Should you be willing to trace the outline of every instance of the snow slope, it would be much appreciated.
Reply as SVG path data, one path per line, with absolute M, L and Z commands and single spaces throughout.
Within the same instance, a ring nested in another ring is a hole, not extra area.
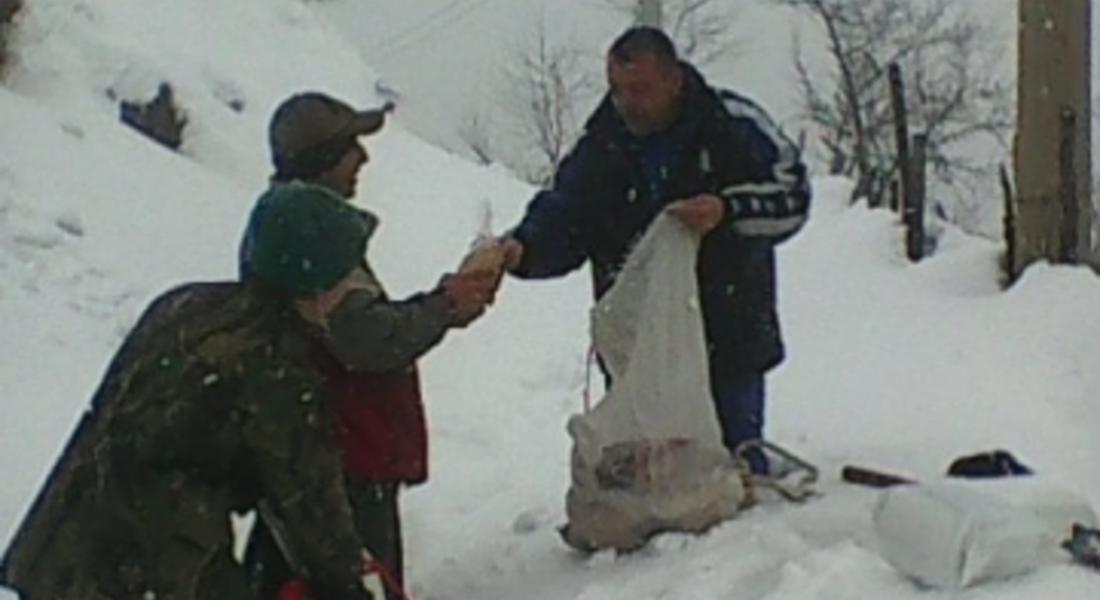
M 875 493 L 837 482 L 839 465 L 853 461 L 930 479 L 958 454 L 1002 445 L 1052 479 L 1068 482 L 1095 503 L 1100 497 L 1100 474 L 1096 472 L 1100 341 L 1100 286 L 1091 272 L 1038 265 L 1007 293 L 996 286 L 997 246 L 947 230 L 936 256 L 914 267 L 903 260 L 900 232 L 890 214 L 845 206 L 847 182 L 818 179 L 813 217 L 806 230 L 780 251 L 781 305 L 790 358 L 770 379 L 769 434 L 823 467 L 822 497 L 802 507 L 761 506 L 701 537 L 663 536 L 637 555 L 580 557 L 556 539 L 568 477 L 566 417 L 580 408 L 585 371 L 587 280 L 584 274 L 549 283 L 507 282 L 497 305 L 483 321 L 452 335 L 422 362 L 432 433 L 432 480 L 407 494 L 404 506 L 411 590 L 416 599 L 669 599 L 1088 598 L 1100 594 L 1100 575 L 1062 565 L 955 596 L 923 590 L 896 574 L 875 552 L 867 512 Z M 10 348 L 0 362 L 0 382 L 8 407 L 0 432 L 6 486 L 0 492 L 0 527 L 8 540 L 125 331 L 151 296 L 178 281 L 232 277 L 238 231 L 267 174 L 264 127 L 272 106 L 291 92 L 316 86 L 367 105 L 377 103 L 371 59 L 335 32 L 325 8 L 290 0 L 117 0 L 111 3 L 35 0 L 19 28 L 17 67 L 0 89 L 0 317 L 0 336 Z M 501 229 L 515 220 L 532 191 L 497 171 L 474 167 L 434 149 L 405 132 L 401 115 L 368 144 L 372 155 L 357 202 L 380 213 L 384 223 L 370 251 L 381 276 L 397 296 L 428 287 L 459 259 L 476 230 L 480 208 L 488 201 Z M 118 124 L 115 98 L 148 98 L 165 78 L 174 84 L 190 120 L 182 154 L 168 152 Z

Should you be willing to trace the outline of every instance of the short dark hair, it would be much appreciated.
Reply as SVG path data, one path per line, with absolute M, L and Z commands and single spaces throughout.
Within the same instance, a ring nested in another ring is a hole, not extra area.
M 645 54 L 651 54 L 664 66 L 674 66 L 678 64 L 679 60 L 674 44 L 667 34 L 658 28 L 647 26 L 636 26 L 628 29 L 619 36 L 613 43 L 608 53 L 617 62 L 631 63 L 639 56 Z

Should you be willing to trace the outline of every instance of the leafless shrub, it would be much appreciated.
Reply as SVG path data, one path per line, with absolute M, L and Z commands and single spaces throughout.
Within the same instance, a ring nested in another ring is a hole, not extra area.
M 821 78 L 819 70 L 812 72 L 800 47 L 795 50 L 794 64 L 805 109 L 805 116 L 818 135 L 830 173 L 850 176 L 857 182 L 852 198 L 867 197 L 879 201 L 898 171 L 887 71 L 889 63 L 898 62 L 904 77 L 910 131 L 928 135 L 927 155 L 933 183 L 970 200 L 939 209 L 961 224 L 975 217 L 973 187 L 981 180 L 995 186 L 996 171 L 992 164 L 974 158 L 974 144 L 992 141 L 1007 148 L 1005 137 L 1012 127 L 1014 92 L 1011 81 L 999 75 L 997 51 L 982 24 L 956 2 L 945 0 L 773 0 L 807 14 L 823 29 L 833 70 L 831 76 Z

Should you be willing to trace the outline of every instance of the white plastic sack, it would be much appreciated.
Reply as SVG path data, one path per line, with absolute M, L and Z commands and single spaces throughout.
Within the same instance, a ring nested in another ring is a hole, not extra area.
M 1066 560 L 1058 544 L 1067 537 L 1074 522 L 1093 526 L 1097 518 L 1086 500 L 1073 493 L 1029 476 L 989 481 L 954 480 L 928 484 L 899 486 L 883 493 L 874 511 L 874 528 L 881 554 L 897 570 L 923 584 L 939 588 L 959 589 L 980 583 L 1021 575 L 1035 568 Z
M 590 550 L 611 547 L 622 550 L 636 548 L 658 531 L 700 531 L 735 514 L 746 498 L 740 472 L 722 443 L 710 387 L 695 268 L 699 239 L 673 217 L 661 214 L 633 250 L 615 284 L 593 309 L 591 324 L 594 344 L 615 382 L 607 394 L 590 413 L 572 417 L 567 428 L 573 438 L 572 481 L 565 508 L 570 522 L 562 533 L 569 544 Z

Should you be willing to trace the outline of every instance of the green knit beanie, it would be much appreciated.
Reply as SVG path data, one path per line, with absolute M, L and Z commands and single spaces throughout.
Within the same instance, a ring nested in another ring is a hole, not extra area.
M 273 288 L 296 298 L 308 297 L 331 288 L 362 262 L 367 241 L 374 227 L 369 219 L 331 190 L 317 185 L 294 182 L 274 185 L 258 199 L 256 222 L 248 260 L 255 277 Z

